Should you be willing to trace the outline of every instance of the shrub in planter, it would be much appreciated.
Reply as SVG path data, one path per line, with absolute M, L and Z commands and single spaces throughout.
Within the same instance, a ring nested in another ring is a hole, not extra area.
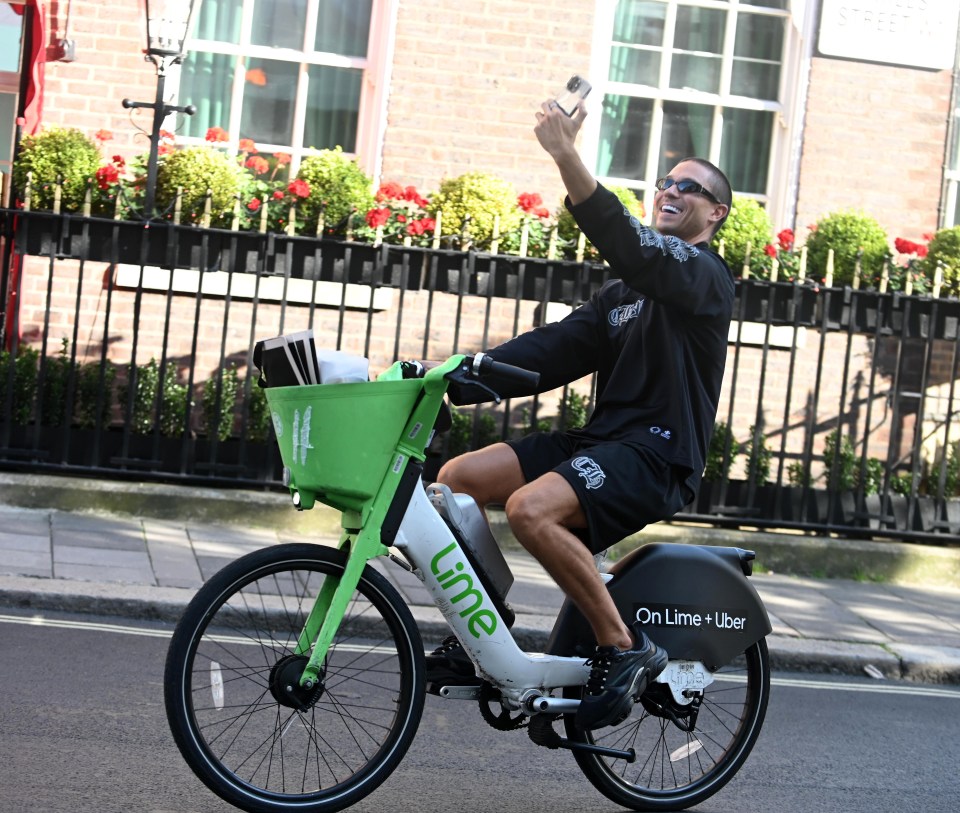
M 771 244 L 773 232 L 772 222 L 766 210 L 754 199 L 737 196 L 733 198 L 731 210 L 725 223 L 710 244 L 717 251 L 723 242 L 724 258 L 736 276 L 741 276 L 748 244 L 750 247 L 750 273 L 752 277 L 768 279 L 770 275 L 771 259 L 764 251 L 765 247 Z
M 734 459 L 740 451 L 740 444 L 733 436 L 732 429 L 725 423 L 721 421 L 715 423 L 714 431 L 708 447 L 707 456 L 703 479 L 708 481 L 719 482 L 728 478 L 731 465 Z
M 232 366 L 204 382 L 202 395 L 203 423 L 208 436 L 216 435 L 220 441 L 226 440 L 232 435 L 235 405 L 239 394 L 240 384 L 235 366 Z
M 319 216 L 323 213 L 326 234 L 341 236 L 346 232 L 349 217 L 356 216 L 358 224 L 368 211 L 376 206 L 372 179 L 367 175 L 355 160 L 344 155 L 340 147 L 303 158 L 296 178 L 308 185 L 307 195 L 300 204 L 298 219 L 305 233 L 315 234 Z
M 849 491 L 855 489 L 857 476 L 857 457 L 853 443 L 849 436 L 840 434 L 838 430 L 834 430 L 825 437 L 823 456 L 826 482 L 828 490 L 839 491 Z
M 808 488 L 811 484 L 811 478 L 802 461 L 796 460 L 788 464 L 787 469 L 787 479 L 790 486 L 796 488 Z
M 63 425 L 66 411 L 66 402 L 71 366 L 68 351 L 69 342 L 67 338 L 62 338 L 60 352 L 54 356 L 49 356 L 44 359 L 43 372 L 41 423 L 46 426 L 55 427 Z
M 246 405 L 247 409 L 246 436 L 251 442 L 267 442 L 270 437 L 270 429 L 272 421 L 265 390 L 253 382 L 251 386 L 250 395 Z
M 53 127 L 34 135 L 25 136 L 22 140 L 16 162 L 13 168 L 13 177 L 21 198 L 26 185 L 28 173 L 32 173 L 32 196 L 31 209 L 52 210 L 56 184 L 61 178 L 63 183 L 61 206 L 64 211 L 75 211 L 82 207 L 88 183 L 95 175 L 101 163 L 101 157 L 97 146 L 78 129 Z
M 10 416 L 14 424 L 25 425 L 29 423 L 36 393 L 39 352 L 34 348 L 21 344 L 17 349 L 16 355 L 14 359 L 10 351 L 0 350 L 0 383 L 3 393 L 0 397 L 0 417 L 3 417 L 6 401 L 6 388 L 11 365 L 13 366 L 13 380 L 11 409 Z
M 235 200 L 244 182 L 235 159 L 218 148 L 197 146 L 174 151 L 159 164 L 157 173 L 156 204 L 158 209 L 165 212 L 168 219 L 172 218 L 174 204 L 178 190 L 182 188 L 181 209 L 181 223 L 200 224 L 203 215 L 208 189 L 211 197 L 211 226 L 228 226 L 232 218 Z
M 136 434 L 150 434 L 157 425 L 162 435 L 169 437 L 178 437 L 182 435 L 187 410 L 189 406 L 189 394 L 186 386 L 176 381 L 177 371 L 173 364 L 167 364 L 164 371 L 160 403 L 160 413 L 155 425 L 155 419 L 158 390 L 161 390 L 160 370 L 156 359 L 152 358 L 145 364 L 129 370 L 129 377 L 134 387 L 133 404 L 130 420 L 131 431 Z M 121 409 L 125 416 L 130 385 L 128 381 L 120 387 L 118 392 Z
M 938 263 L 943 266 L 943 285 L 942 292 L 947 295 L 960 296 L 960 225 L 955 227 L 938 230 L 928 244 L 926 257 L 920 261 L 919 267 L 927 278 L 933 280 Z
M 759 436 L 755 454 L 753 446 L 754 427 L 751 427 L 749 440 L 743 444 L 742 448 L 747 461 L 746 466 L 746 472 L 748 480 L 752 479 L 756 486 L 763 485 L 769 482 L 772 452 L 766 445 L 766 439 L 761 432 Z
M 558 235 L 568 259 L 574 259 L 580 234 L 580 231 L 571 213 L 561 204 L 557 216 L 557 229 Z M 642 202 L 633 190 L 627 187 L 611 185 L 607 187 L 621 202 L 630 213 L 640 221 L 645 217 L 645 210 Z M 584 259 L 599 262 L 603 260 L 596 249 L 588 239 L 585 244 Z
M 506 234 L 519 227 L 523 213 L 517 205 L 517 192 L 511 183 L 486 173 L 476 171 L 442 181 L 438 191 L 431 196 L 429 210 L 435 220 L 438 212 L 442 213 L 441 230 L 444 234 L 459 236 L 464 228 L 465 219 L 469 214 L 469 238 L 473 246 L 483 248 L 488 247 L 493 235 L 495 222 L 499 216 L 499 234 Z
M 459 410 L 451 407 L 452 424 L 448 434 L 447 447 L 448 457 L 453 457 L 469 451 L 485 447 L 499 440 L 500 436 L 494 416 L 488 412 L 481 412 L 478 417 L 477 442 L 473 444 L 474 408 Z
M 831 213 L 819 220 L 807 240 L 808 264 L 808 276 L 821 280 L 825 278 L 829 249 L 834 251 L 834 285 L 845 285 L 853 282 L 858 254 L 861 262 L 861 279 L 872 285 L 880 278 L 885 260 L 889 254 L 888 240 L 885 231 L 874 218 L 864 214 L 852 212 Z
M 117 373 L 116 366 L 107 360 L 102 366 L 99 362 L 85 363 L 77 369 L 76 405 L 75 414 L 78 427 L 84 429 L 95 429 L 99 423 L 100 428 L 106 428 L 110 425 L 112 414 L 112 392 Z M 100 399 L 100 411 L 98 417 L 97 406 L 100 390 L 104 393 Z

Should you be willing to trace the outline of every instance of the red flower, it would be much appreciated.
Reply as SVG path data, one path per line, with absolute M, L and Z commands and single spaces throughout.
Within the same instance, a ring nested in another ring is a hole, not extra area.
M 366 220 L 369 227 L 375 229 L 381 226 L 385 226 L 389 220 L 390 210 L 386 208 L 376 208 L 368 211 L 366 215 Z
M 114 137 L 112 131 L 105 129 L 100 129 L 94 134 L 94 138 L 101 143 L 110 140 Z
M 415 236 L 420 236 L 427 232 L 435 230 L 435 220 L 431 218 L 420 218 L 422 219 L 410 221 L 405 228 L 408 235 Z
M 225 142 L 229 140 L 228 134 L 222 127 L 210 127 L 207 131 L 205 138 L 206 141 L 215 143 L 218 142 Z
M 897 237 L 894 242 L 897 252 L 903 254 L 917 254 L 921 248 L 924 248 L 924 256 L 926 253 L 926 248 L 916 243 L 903 238 Z
M 923 258 L 927 256 L 928 252 L 928 247 L 924 245 L 917 245 L 917 255 L 919 258 Z
M 279 190 L 275 190 L 273 193 L 273 198 L 276 200 L 281 200 L 285 197 L 283 192 Z
M 254 140 L 247 138 L 241 138 L 239 141 L 238 148 L 240 152 L 250 154 L 258 152 Z
M 780 249 L 784 251 L 790 251 L 794 245 L 795 237 L 793 230 L 789 229 L 784 229 L 777 234 Z
M 274 154 L 278 168 L 279 167 L 285 166 L 290 163 L 292 159 L 292 155 L 282 152 L 278 152 Z
M 171 154 L 176 151 L 175 146 L 171 143 L 164 142 L 159 145 L 158 150 L 158 155 L 162 156 Z
M 159 130 L 159 136 L 161 141 L 168 141 L 172 142 L 176 139 L 174 133 L 164 129 Z
M 114 155 L 112 158 L 112 162 L 118 169 L 122 169 L 126 166 L 124 158 L 120 155 Z
M 380 202 L 393 199 L 402 199 L 404 196 L 404 189 L 400 184 L 393 182 L 384 182 L 379 188 L 376 194 L 376 200 Z
M 536 193 L 523 193 L 518 195 L 517 202 L 518 206 L 526 213 L 533 213 L 534 210 L 542 206 L 543 201 L 540 195 Z
M 300 179 L 296 179 L 288 185 L 287 190 L 296 197 L 303 198 L 309 197 L 311 191 L 308 183 Z
M 422 208 L 426 207 L 430 204 L 428 200 L 420 196 L 415 187 L 409 186 L 403 190 L 402 198 L 407 201 L 413 203 Z
M 768 256 L 773 257 L 777 257 L 777 248 L 771 244 L 768 244 L 764 247 L 764 251 Z
M 252 198 L 247 205 L 247 208 L 252 212 L 256 212 L 260 209 L 261 205 L 261 200 L 257 198 Z
M 269 171 L 269 164 L 267 160 L 259 156 L 251 156 L 246 161 L 244 165 L 256 174 L 263 174 Z
M 98 185 L 101 190 L 107 190 L 111 184 L 116 183 L 119 179 L 119 170 L 114 164 L 109 164 L 101 167 L 96 171 L 95 175 Z

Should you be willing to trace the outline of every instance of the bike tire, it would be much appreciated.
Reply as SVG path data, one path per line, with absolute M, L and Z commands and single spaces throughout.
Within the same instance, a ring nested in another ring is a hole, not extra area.
M 649 713 L 642 702 L 637 704 L 629 717 L 618 725 L 585 732 L 575 725 L 575 714 L 564 717 L 567 735 L 570 740 L 627 750 L 634 747 L 637 757 L 635 763 L 585 752 L 573 752 L 579 767 L 592 784 L 609 799 L 625 807 L 640 811 L 676 811 L 698 804 L 716 793 L 736 774 L 752 750 L 762 727 L 770 692 L 769 658 L 765 639 L 747 648 L 733 664 L 718 671 L 715 682 L 706 687 L 696 726 L 692 732 L 684 732 L 668 719 Z
M 165 707 L 172 734 L 186 762 L 207 787 L 227 802 L 252 813 L 331 813 L 353 804 L 376 789 L 400 763 L 417 731 L 424 705 L 424 651 L 420 633 L 408 608 L 390 582 L 367 565 L 323 665 L 320 691 L 315 696 L 297 688 L 299 708 L 289 705 L 291 688 L 302 672 L 302 656 L 293 655 L 293 646 L 325 578 L 342 574 L 347 556 L 340 550 L 311 544 L 286 544 L 255 551 L 235 561 L 213 576 L 190 602 L 173 635 L 165 666 Z

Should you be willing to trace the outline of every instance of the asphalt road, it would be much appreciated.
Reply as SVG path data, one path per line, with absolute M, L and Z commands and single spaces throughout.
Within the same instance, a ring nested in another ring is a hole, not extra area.
M 163 710 L 161 676 L 170 627 L 50 614 L 39 625 L 26 615 L 0 608 L 0 813 L 61 810 L 73 813 L 213 813 L 235 810 L 208 792 L 182 762 L 167 729 Z M 934 813 L 960 810 L 960 690 L 955 688 L 818 676 L 774 674 L 774 689 L 763 733 L 744 769 L 724 790 L 694 810 L 706 812 L 847 813 Z M 540 813 L 607 812 L 621 810 L 592 789 L 568 753 L 535 747 L 522 732 L 499 733 L 485 725 L 473 704 L 430 697 L 417 739 L 397 772 L 372 796 L 350 809 L 359 813 Z

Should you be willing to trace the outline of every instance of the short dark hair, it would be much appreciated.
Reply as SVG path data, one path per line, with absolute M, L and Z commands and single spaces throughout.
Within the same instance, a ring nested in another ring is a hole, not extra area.
M 699 157 L 692 156 L 683 159 L 676 163 L 692 162 L 704 168 L 709 174 L 711 178 L 711 192 L 721 204 L 726 205 L 728 210 L 726 215 L 715 225 L 711 236 L 715 236 L 725 222 L 732 208 L 732 187 L 725 173 L 710 161 Z

